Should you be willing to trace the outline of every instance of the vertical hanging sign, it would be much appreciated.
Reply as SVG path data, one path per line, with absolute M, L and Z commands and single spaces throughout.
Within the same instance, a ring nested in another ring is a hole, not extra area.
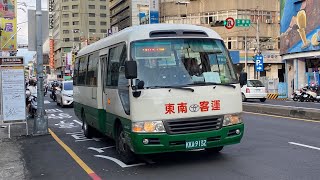
M 150 24 L 154 24 L 159 23 L 159 1 L 157 0 L 150 0 L 149 11 L 149 22 Z

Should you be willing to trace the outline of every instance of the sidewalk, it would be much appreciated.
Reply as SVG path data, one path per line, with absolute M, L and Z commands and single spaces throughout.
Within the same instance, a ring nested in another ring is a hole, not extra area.
M 23 156 L 22 149 L 21 145 L 18 140 L 22 137 L 25 137 L 26 133 L 25 129 L 25 125 L 20 124 L 18 125 L 12 125 L 11 128 L 11 139 L 8 138 L 8 126 L 4 127 L 0 127 L 0 180 L 21 180 L 28 179 L 27 176 L 27 171 L 25 167 L 25 162 Z M 31 124 L 30 121 L 29 124 Z

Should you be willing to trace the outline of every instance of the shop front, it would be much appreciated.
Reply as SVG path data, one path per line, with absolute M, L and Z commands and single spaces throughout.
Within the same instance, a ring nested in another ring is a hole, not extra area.
M 285 79 L 288 85 L 288 94 L 292 94 L 296 90 L 307 85 L 319 85 L 320 56 L 320 16 L 317 15 L 320 11 L 320 1 L 307 1 L 285 0 L 281 0 L 281 7 L 280 12 L 281 16 L 280 27 L 280 52 L 283 61 L 285 61 L 285 66 L 286 72 Z

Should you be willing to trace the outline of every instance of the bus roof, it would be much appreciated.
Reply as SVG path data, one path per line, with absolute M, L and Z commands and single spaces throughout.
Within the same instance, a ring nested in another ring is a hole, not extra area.
M 150 37 L 150 33 L 155 32 L 159 32 L 160 34 L 163 32 L 174 32 L 179 30 L 191 32 L 192 31 L 202 32 L 207 35 L 205 38 L 222 39 L 220 35 L 213 30 L 202 26 L 183 24 L 148 24 L 146 25 L 132 26 L 118 32 L 111 36 L 102 39 L 90 45 L 83 48 L 78 52 L 78 56 L 82 56 L 90 53 L 121 42 L 128 42 L 145 39 L 151 39 L 154 37 Z M 169 38 L 196 37 L 203 37 L 205 36 L 196 36 L 197 34 L 194 35 L 190 34 L 187 36 L 162 36 L 166 38 L 171 37 Z M 153 38 L 161 38 L 161 36 L 156 36 Z

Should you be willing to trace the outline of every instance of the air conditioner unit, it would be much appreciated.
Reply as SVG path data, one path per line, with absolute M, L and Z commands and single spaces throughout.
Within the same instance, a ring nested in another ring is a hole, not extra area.
M 269 45 L 265 47 L 269 50 L 273 50 L 274 48 L 274 46 L 273 45 Z
M 268 24 L 272 24 L 273 22 L 273 20 L 271 19 L 267 19 L 266 22 Z

